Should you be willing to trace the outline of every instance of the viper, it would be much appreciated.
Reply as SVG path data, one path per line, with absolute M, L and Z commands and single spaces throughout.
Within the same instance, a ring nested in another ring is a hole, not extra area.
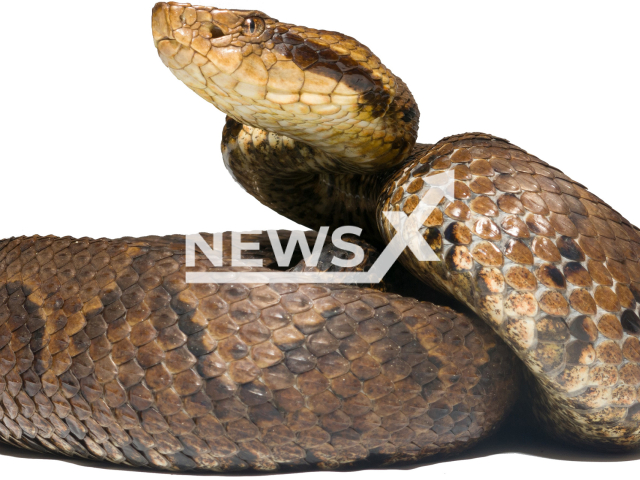
M 277 212 L 313 230 L 351 225 L 361 228 L 369 263 L 397 235 L 417 235 L 438 258 L 424 262 L 411 247 L 400 254 L 401 282 L 370 286 L 291 283 L 187 284 L 186 273 L 280 268 L 264 236 L 257 235 L 263 267 L 216 266 L 200 251 L 192 267 L 186 260 L 184 236 L 108 239 L 21 237 L 0 241 L 0 437 L 21 447 L 169 470 L 197 469 L 221 472 L 248 468 L 265 471 L 388 464 L 456 454 L 495 431 L 518 396 L 520 364 L 535 417 L 554 435 L 566 442 L 608 450 L 634 449 L 640 440 L 640 317 L 640 239 L 637 228 L 583 186 L 535 156 L 501 138 L 481 133 L 457 134 L 430 145 L 416 143 L 420 111 L 407 86 L 365 46 L 344 34 L 283 23 L 259 11 L 223 9 L 161 2 L 152 11 L 153 41 L 162 62 L 189 88 L 227 115 L 221 150 L 227 170 L 248 193 Z M 302 261 L 294 270 L 336 270 L 330 258 L 340 249 L 328 244 L 315 266 Z M 411 291 L 416 297 L 443 298 L 456 309 L 400 295 Z M 441 195 L 443 173 L 452 181 L 451 195 Z

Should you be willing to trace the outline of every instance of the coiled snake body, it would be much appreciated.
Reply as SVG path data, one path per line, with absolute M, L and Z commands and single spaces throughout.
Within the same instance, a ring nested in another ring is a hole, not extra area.
M 37 237 L 0 241 L 0 438 L 23 447 L 156 468 L 225 471 L 236 469 L 325 468 L 414 459 L 458 452 L 493 431 L 517 395 L 517 373 L 509 347 L 524 363 L 535 392 L 535 414 L 558 436 L 575 443 L 611 449 L 635 448 L 640 438 L 640 326 L 637 303 L 640 298 L 640 240 L 637 229 L 597 197 L 553 167 L 502 139 L 479 133 L 452 136 L 432 145 L 416 144 L 419 111 L 407 87 L 364 46 L 343 34 L 284 24 L 258 11 L 234 11 L 162 2 L 153 8 L 153 38 L 161 59 L 183 83 L 228 115 L 222 145 L 225 164 L 238 182 L 262 203 L 310 228 L 358 225 L 369 242 L 381 247 L 397 233 L 383 212 L 412 214 L 441 171 L 455 174 L 455 199 L 443 199 L 419 229 L 441 262 L 420 262 L 407 250 L 400 261 L 418 280 L 457 299 L 483 319 L 378 290 L 335 285 L 256 284 L 185 284 L 184 240 L 180 237 L 104 240 Z M 260 238 L 265 268 L 275 264 L 264 237 Z M 195 270 L 215 269 L 200 253 Z M 329 268 L 330 245 L 316 268 Z

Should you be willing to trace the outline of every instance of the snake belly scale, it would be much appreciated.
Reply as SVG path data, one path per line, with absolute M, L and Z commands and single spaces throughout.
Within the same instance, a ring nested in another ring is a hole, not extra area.
M 364 45 L 343 34 L 282 23 L 257 10 L 233 10 L 160 2 L 152 10 L 153 40 L 162 61 L 178 79 L 228 116 L 222 147 L 224 162 L 235 180 L 265 205 L 307 227 L 358 225 L 371 245 L 382 248 L 397 233 L 383 212 L 411 214 L 442 171 L 455 174 L 454 200 L 443 199 L 419 231 L 441 260 L 421 263 L 407 250 L 399 260 L 425 290 L 439 290 L 476 313 L 463 313 L 378 289 L 339 285 L 271 284 L 186 284 L 184 272 L 242 267 L 215 267 L 199 252 L 194 267 L 187 267 L 183 236 L 107 239 L 22 237 L 0 241 L 0 439 L 18 447 L 159 469 L 212 471 L 335 468 L 414 460 L 460 452 L 495 431 L 518 395 L 517 355 L 527 372 L 535 413 L 551 432 L 566 441 L 616 450 L 636 447 L 640 438 L 640 317 L 640 239 L 636 228 L 585 188 L 545 162 L 502 139 L 479 133 L 452 136 L 432 145 L 416 144 L 419 110 L 407 86 Z M 276 266 L 264 236 L 257 236 L 265 269 Z M 318 268 L 300 264 L 297 269 L 330 268 L 331 245 L 324 248 Z

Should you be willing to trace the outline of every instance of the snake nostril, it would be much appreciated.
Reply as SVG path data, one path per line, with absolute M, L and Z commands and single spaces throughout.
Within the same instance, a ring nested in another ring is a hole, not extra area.
M 225 35 L 223 31 L 217 26 L 213 23 L 210 28 L 211 36 L 212 34 L 212 39 L 216 39 L 221 37 Z

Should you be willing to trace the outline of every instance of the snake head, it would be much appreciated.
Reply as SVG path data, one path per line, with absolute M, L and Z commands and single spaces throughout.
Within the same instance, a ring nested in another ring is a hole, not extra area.
M 408 91 L 398 92 L 401 81 L 392 75 L 367 47 L 350 37 L 339 33 L 286 24 L 256 10 L 229 10 L 169 2 L 157 4 L 153 9 L 152 22 L 154 42 L 161 59 L 174 75 L 199 95 L 239 122 L 312 144 L 330 154 L 350 155 L 375 163 L 380 157 L 391 158 L 407 144 L 414 144 L 418 111 Z M 390 112 L 393 116 L 393 125 L 381 119 Z M 405 95 L 399 105 L 392 106 L 394 99 Z

